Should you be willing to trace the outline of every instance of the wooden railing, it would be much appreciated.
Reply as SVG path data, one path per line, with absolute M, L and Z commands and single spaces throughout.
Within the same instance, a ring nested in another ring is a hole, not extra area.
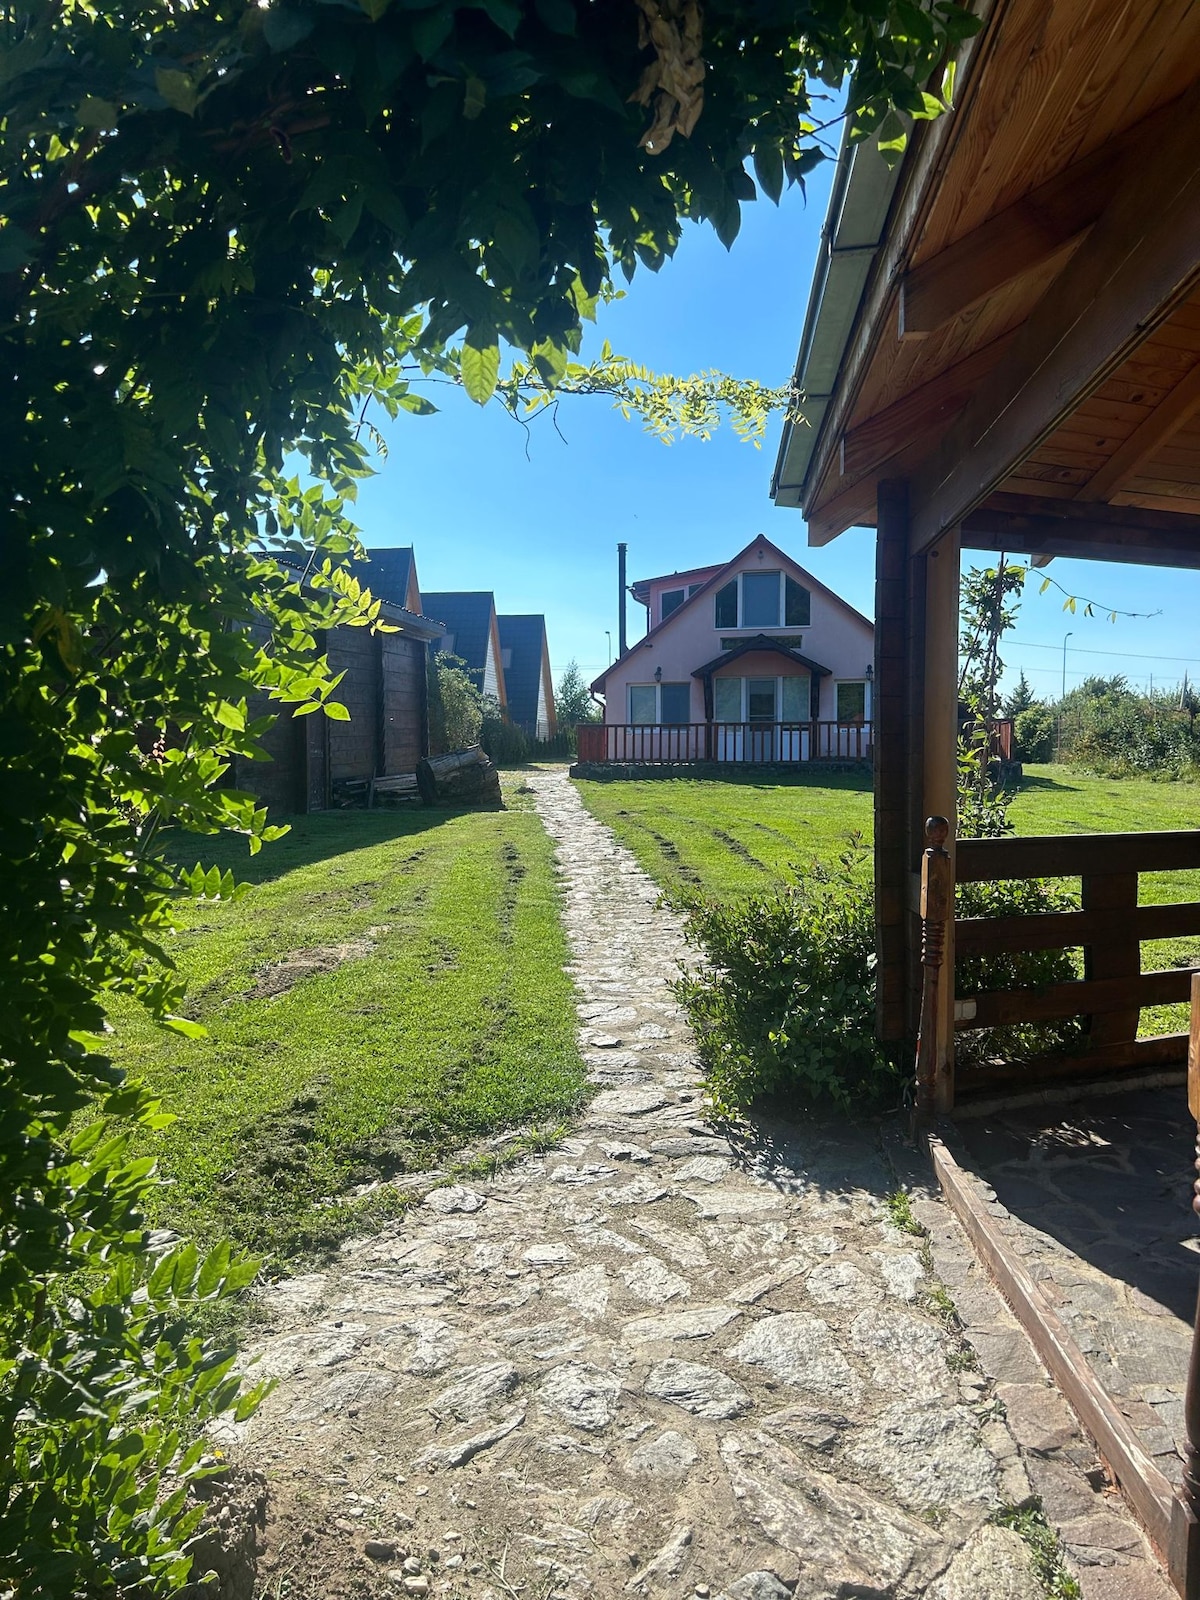
M 1036 950 L 1083 948 L 1084 977 L 1038 989 L 1025 988 L 956 995 L 955 1030 L 1088 1017 L 1088 1049 L 1074 1060 L 1080 1071 L 1180 1061 L 1186 1058 L 1187 1034 L 1137 1040 L 1141 1008 L 1188 1001 L 1191 969 L 1181 968 L 1142 972 L 1140 944 L 1145 940 L 1200 935 L 1200 902 L 1139 906 L 1138 889 L 1141 872 L 1200 870 L 1200 831 L 1046 836 L 957 841 L 954 878 L 961 883 L 1038 878 L 1078 877 L 1083 881 L 1080 911 L 954 920 L 954 959 Z
M 823 721 L 803 722 L 721 722 L 653 725 L 619 724 L 580 724 L 578 728 L 578 760 L 586 762 L 650 765 L 686 765 L 706 761 L 746 764 L 797 763 L 813 760 L 869 760 L 872 752 L 872 728 L 870 723 Z

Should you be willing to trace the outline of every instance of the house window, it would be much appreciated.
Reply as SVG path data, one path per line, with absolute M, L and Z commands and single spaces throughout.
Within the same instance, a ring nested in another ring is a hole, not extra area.
M 631 685 L 629 689 L 630 723 L 636 725 L 688 723 L 690 719 L 690 702 L 691 686 L 689 682 L 675 683 L 665 682 L 660 684 Z
M 747 716 L 749 721 L 776 721 L 776 679 L 755 680 L 750 678 L 747 682 Z
M 793 723 L 809 720 L 810 700 L 809 686 L 810 679 L 801 675 L 784 676 L 781 681 L 781 721 Z
M 454 655 L 455 639 L 455 634 L 451 632 L 447 632 L 442 637 L 438 644 L 438 649 L 448 655 Z
M 715 597 L 714 624 L 717 629 L 750 628 L 805 627 L 811 623 L 811 594 L 803 585 L 779 571 L 743 573 L 718 590 Z
M 866 714 L 866 683 L 861 682 L 838 682 L 837 687 L 836 712 L 838 722 L 863 722 Z
M 790 577 L 785 576 L 784 587 L 784 625 L 789 627 L 810 625 L 811 617 L 811 597 L 809 591 Z
M 780 619 L 780 572 L 743 572 L 741 579 L 741 626 L 746 628 L 753 627 L 778 627 Z
M 714 719 L 720 722 L 740 722 L 742 718 L 742 679 L 738 677 L 717 677 L 713 679 L 714 691 Z
M 663 682 L 660 687 L 660 721 L 664 724 L 688 723 L 690 719 L 691 684 L 687 682 L 675 683 Z
M 657 684 L 631 685 L 629 689 L 629 719 L 631 724 L 654 724 L 657 720 Z
M 506 671 L 512 668 L 512 651 L 511 647 L 502 648 L 501 654 L 502 666 Z
M 660 600 L 660 620 L 665 621 L 667 617 L 680 607 L 685 601 L 685 591 L 682 587 L 674 590 L 663 591 Z

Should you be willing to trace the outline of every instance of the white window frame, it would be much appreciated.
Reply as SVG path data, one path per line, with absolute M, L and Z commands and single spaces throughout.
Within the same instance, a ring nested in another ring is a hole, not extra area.
M 786 581 L 792 575 L 784 569 L 768 569 L 760 574 L 751 568 L 740 570 L 732 581 L 737 583 L 737 623 L 728 627 L 719 627 L 716 622 L 716 594 L 728 584 L 721 585 L 714 594 L 713 605 L 713 626 L 716 631 L 728 633 L 741 632 L 759 632 L 769 627 L 778 629 L 789 627 L 784 620 L 786 613 Z M 744 622 L 744 599 L 743 580 L 745 576 L 766 576 L 770 570 L 776 570 L 778 578 L 778 592 L 777 621 L 772 624 L 748 624 Z M 811 590 L 809 590 L 810 598 L 809 625 L 796 625 L 798 629 L 805 626 L 811 627 Z M 793 579 L 801 588 L 807 588 L 797 579 Z
M 864 702 L 863 723 L 870 723 L 872 719 L 872 680 L 864 677 L 858 677 L 850 679 L 837 679 L 834 688 L 834 704 L 833 708 L 835 718 L 839 723 L 843 720 L 838 716 L 837 703 L 837 691 L 844 684 L 857 686 L 861 685 L 864 690 Z M 851 722 L 845 725 L 853 725 Z
M 627 724 L 633 726 L 663 726 L 662 717 L 662 681 L 656 681 L 651 683 L 628 683 L 626 687 Z M 640 723 L 635 720 L 632 714 L 632 692 L 636 689 L 654 689 L 655 715 L 653 724 Z M 688 682 L 689 694 L 689 714 L 688 723 L 690 723 L 691 700 L 691 686 Z M 673 682 L 683 682 L 686 680 L 669 680 Z M 667 726 L 678 726 L 676 723 Z
M 736 678 L 730 676 L 714 677 L 713 706 L 713 721 L 720 723 L 736 721 L 747 724 L 750 720 L 748 709 L 748 684 L 751 680 L 744 676 Z M 780 674 L 775 677 L 776 689 L 775 701 L 776 707 L 775 722 L 789 725 L 807 723 L 812 719 L 809 714 L 796 718 L 787 718 L 783 714 L 784 683 L 790 681 L 798 681 L 805 685 L 806 693 L 803 697 L 811 709 L 812 678 L 803 678 L 796 674 Z M 716 686 L 719 682 L 738 682 L 740 687 L 739 700 L 739 715 L 733 719 L 718 716 L 716 712 Z M 753 681 L 767 681 L 765 677 Z

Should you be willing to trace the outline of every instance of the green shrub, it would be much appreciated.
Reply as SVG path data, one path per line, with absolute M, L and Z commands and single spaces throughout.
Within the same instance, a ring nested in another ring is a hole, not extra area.
M 900 1090 L 900 1059 L 875 1039 L 874 928 L 871 888 L 864 876 L 867 860 L 857 839 L 833 871 L 815 865 L 808 879 L 727 905 L 690 891 L 680 895 L 689 941 L 704 951 L 706 966 L 679 979 L 674 988 L 694 1028 L 714 1105 L 724 1114 L 738 1113 L 766 1094 L 785 1094 L 804 1103 L 859 1110 L 893 1101 Z
M 485 715 L 480 728 L 479 742 L 486 753 L 497 766 L 511 766 L 525 764 L 530 758 L 530 741 L 523 729 L 505 720 L 500 715 Z
M 1014 758 L 1023 762 L 1038 763 L 1051 761 L 1053 755 L 1055 739 L 1055 717 L 1045 706 L 1035 705 L 1019 713 L 1014 722 Z
M 679 978 L 674 987 L 694 1029 L 714 1106 L 725 1115 L 741 1113 L 765 1095 L 782 1095 L 799 1104 L 855 1111 L 882 1109 L 898 1100 L 914 1068 L 912 1045 L 882 1045 L 875 1037 L 875 964 L 873 895 L 865 852 L 855 839 L 834 872 L 819 866 L 795 884 L 726 904 L 689 890 L 675 897 L 686 914 L 686 938 L 704 954 L 704 966 Z M 960 961 L 955 977 L 958 994 L 1022 987 L 1041 988 L 1076 976 L 1071 953 L 1055 949 Z M 959 1033 L 955 1053 L 966 1068 L 1001 1055 L 1022 1060 L 1069 1048 L 1083 1037 L 1079 1019 Z M 1074 896 L 1052 884 L 1032 880 L 958 886 L 956 903 L 959 916 L 1003 916 L 1076 909 Z

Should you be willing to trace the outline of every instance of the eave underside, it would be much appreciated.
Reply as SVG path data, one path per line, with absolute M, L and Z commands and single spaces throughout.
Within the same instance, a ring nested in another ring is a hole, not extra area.
M 919 145 L 908 158 L 916 178 L 901 187 L 813 449 L 802 498 L 812 543 L 820 545 L 852 525 L 875 525 L 878 484 L 894 478 L 908 481 L 918 546 L 985 509 L 992 549 L 1006 527 L 1046 537 L 1054 554 L 1127 550 L 1144 531 L 1153 550 L 1200 548 L 1200 140 L 1200 0 L 1169 0 L 1147 7 L 1120 0 L 1006 0 L 994 8 L 937 162 L 921 169 Z M 963 532 L 967 544 L 985 536 L 978 514 Z M 1174 514 L 1170 530 L 1131 513 Z

